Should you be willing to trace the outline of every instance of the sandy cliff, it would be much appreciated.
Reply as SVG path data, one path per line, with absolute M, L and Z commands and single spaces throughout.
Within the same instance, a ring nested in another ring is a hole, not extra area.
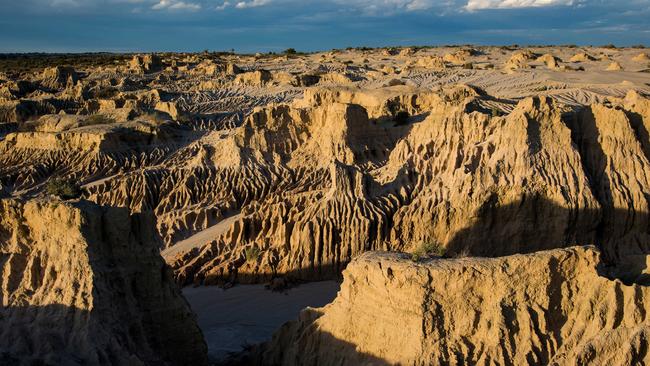
M 79 183 L 84 198 L 101 205 L 127 207 L 133 212 L 153 213 L 163 252 L 180 283 L 260 282 L 276 275 L 313 279 L 335 278 L 354 256 L 368 250 L 412 251 L 433 243 L 451 254 L 495 256 L 591 243 L 601 246 L 608 261 L 623 263 L 623 257 L 647 252 L 650 143 L 648 138 L 650 78 L 637 60 L 637 49 L 566 48 L 562 47 L 524 48 L 464 47 L 392 50 L 350 50 L 291 57 L 190 54 L 140 55 L 116 68 L 52 68 L 33 73 L 0 75 L 0 121 L 10 121 L 10 128 L 0 134 L 0 183 L 2 195 L 25 198 L 46 196 L 47 181 L 63 177 Z M 624 70 L 603 72 L 615 60 Z
M 205 285 L 288 281 L 280 277 L 314 280 L 338 278 L 351 261 L 340 297 L 325 309 L 305 312 L 300 321 L 284 328 L 262 354 L 266 363 L 296 364 L 385 363 L 548 364 L 629 364 L 646 359 L 646 257 L 650 250 L 650 74 L 638 49 L 511 46 L 336 50 L 306 55 L 163 54 L 107 56 L 104 62 L 77 62 L 74 67 L 30 67 L 0 72 L 0 196 L 0 249 L 2 269 L 0 363 L 103 364 L 205 364 L 205 343 L 174 283 Z M 363 254 L 370 251 L 395 251 L 457 259 L 413 262 L 407 254 Z M 80 195 L 83 203 L 52 201 L 64 189 Z M 42 56 L 46 61 L 56 66 L 57 56 Z M 569 248 L 592 243 L 594 248 Z
M 70 203 L 61 202 L 0 200 L 0 247 L 2 278 L 0 297 L 2 301 L 0 331 L 0 363 L 26 365 L 38 363 L 57 365 L 207 365 L 207 352 L 203 337 L 188 306 L 159 255 L 151 218 L 144 215 L 131 216 L 127 209 L 100 207 L 88 202 Z
M 327 278 L 338 273 L 353 256 L 367 250 L 414 250 L 427 243 L 437 243 L 450 255 L 498 256 L 569 246 L 578 243 L 599 244 L 608 262 L 624 262 L 626 256 L 647 253 L 649 181 L 646 176 L 650 168 L 647 151 L 648 100 L 633 92 L 624 99 L 573 109 L 545 97 L 526 98 L 516 104 L 508 114 L 500 115 L 486 111 L 482 105 L 492 100 L 463 85 L 440 93 L 415 94 L 415 99 L 407 98 L 414 114 L 411 124 L 400 126 L 371 119 L 363 105 L 336 102 L 339 90 L 313 94 L 296 106 L 274 106 L 256 111 L 233 136 L 220 141 L 212 158 L 214 162 L 228 162 L 228 167 L 239 166 L 239 174 L 252 177 L 246 182 L 255 188 L 236 193 L 246 186 L 223 183 L 243 199 L 231 206 L 239 212 L 237 221 L 217 239 L 170 259 L 180 281 L 213 283 L 232 280 L 255 281 L 281 273 L 310 279 Z M 373 96 L 351 96 L 347 90 L 342 98 L 368 104 L 380 111 L 393 103 L 406 110 L 403 99 L 385 91 Z M 258 248 L 257 258 L 246 258 L 246 248 Z
M 272 341 L 257 350 L 257 363 L 273 365 L 329 365 L 352 364 L 380 365 L 401 364 L 441 365 L 448 364 L 501 365 L 539 364 L 552 365 L 628 365 L 648 362 L 648 334 L 650 327 L 646 315 L 650 300 L 650 292 L 646 286 L 626 285 L 618 280 L 611 280 L 599 274 L 600 254 L 592 247 L 574 247 L 495 259 L 475 258 L 436 260 L 414 263 L 402 254 L 367 253 L 354 260 L 344 272 L 344 282 L 336 300 L 322 309 L 304 309 L 298 321 L 288 323 L 277 332 Z

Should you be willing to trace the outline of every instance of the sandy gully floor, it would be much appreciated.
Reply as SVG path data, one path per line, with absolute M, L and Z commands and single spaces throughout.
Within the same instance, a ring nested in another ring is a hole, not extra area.
M 340 284 L 334 281 L 324 281 L 304 284 L 283 292 L 275 292 L 265 289 L 264 285 L 239 285 L 227 290 L 215 287 L 184 288 L 183 293 L 197 316 L 199 325 L 203 332 L 208 345 L 210 358 L 216 360 L 224 358 L 229 352 L 240 351 L 243 345 L 262 342 L 270 339 L 274 331 L 287 321 L 297 319 L 300 310 L 308 306 L 315 307 L 321 307 L 329 303 L 336 297 Z

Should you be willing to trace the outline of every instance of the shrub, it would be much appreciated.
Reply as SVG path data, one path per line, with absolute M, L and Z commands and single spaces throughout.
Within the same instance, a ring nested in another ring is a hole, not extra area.
M 284 54 L 291 55 L 297 54 L 297 51 L 293 48 L 289 48 L 284 51 Z
M 247 262 L 252 262 L 257 261 L 261 254 L 261 250 L 257 247 L 256 246 L 252 246 L 245 249 L 245 257 Z
M 432 240 L 428 240 L 421 243 L 411 254 L 411 258 L 413 261 L 417 261 L 421 258 L 433 256 L 437 257 L 441 257 L 445 255 L 445 248 L 437 242 Z
M 408 121 L 410 116 L 408 112 L 404 111 L 400 111 L 395 114 L 393 121 L 395 122 L 395 126 L 402 126 L 408 124 Z
M 46 186 L 46 190 L 48 194 L 56 196 L 62 199 L 72 199 L 77 198 L 81 196 L 81 190 L 79 185 L 70 179 L 52 179 L 47 182 Z
M 412 261 L 417 261 L 424 257 L 435 256 L 440 257 L 444 256 L 446 252 L 445 248 L 435 241 L 431 240 L 423 242 L 415 249 L 411 255 Z

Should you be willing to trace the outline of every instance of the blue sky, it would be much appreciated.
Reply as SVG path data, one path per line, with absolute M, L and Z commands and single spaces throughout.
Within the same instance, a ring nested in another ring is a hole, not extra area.
M 559 44 L 600 45 L 610 43 L 619 45 L 650 44 L 650 0 L 346 0 L 29 0 L 0 0 L 0 52 L 170 51 L 235 50 L 239 52 L 278 51 L 291 47 L 304 51 L 324 50 L 354 46 L 473 44 Z

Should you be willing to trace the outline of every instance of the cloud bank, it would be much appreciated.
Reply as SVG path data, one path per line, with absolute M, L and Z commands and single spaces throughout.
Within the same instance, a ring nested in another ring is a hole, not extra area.
M 235 7 L 239 9 L 251 8 L 258 7 L 270 4 L 273 1 L 269 0 L 253 0 L 249 1 L 241 1 L 236 3 Z M 224 5 L 227 3 L 229 2 L 225 2 Z
M 567 6 L 574 5 L 574 0 L 469 0 L 465 8 L 470 11 L 486 9 L 512 9 L 519 8 L 538 7 L 561 6 Z
M 169 51 L 186 50 L 190 51 L 235 49 L 239 52 L 256 52 L 281 51 L 290 47 L 304 51 L 361 46 L 476 44 L 600 44 L 613 43 L 619 45 L 650 44 L 650 0 L 251 0 L 0 0 L 0 13 L 4 15 L 0 27 L 0 51 L 10 52 L 90 50 L 143 51 L 152 50 Z
M 147 10 L 148 9 L 157 11 L 166 10 L 178 10 L 194 11 L 205 9 L 220 11 L 231 9 L 242 10 L 265 7 L 273 7 L 277 8 L 297 5 L 318 9 L 324 6 L 337 6 L 341 9 L 354 10 L 367 15 L 380 15 L 404 12 L 433 12 L 440 10 L 451 12 L 476 11 L 490 9 L 501 9 L 534 8 L 560 6 L 569 6 L 588 1 L 597 2 L 603 0 L 322 0 L 318 1 L 292 0 L 82 0 L 32 0 L 27 2 L 35 5 L 45 3 L 54 8 L 75 7 L 95 7 L 99 8 L 107 4 L 113 4 Z M 649 0 L 628 0 L 632 2 L 650 2 Z
M 161 0 L 152 6 L 151 5 L 151 9 L 156 10 L 162 10 L 166 9 L 171 10 L 183 10 L 196 11 L 201 9 L 202 7 L 200 3 L 189 2 L 173 0 Z

